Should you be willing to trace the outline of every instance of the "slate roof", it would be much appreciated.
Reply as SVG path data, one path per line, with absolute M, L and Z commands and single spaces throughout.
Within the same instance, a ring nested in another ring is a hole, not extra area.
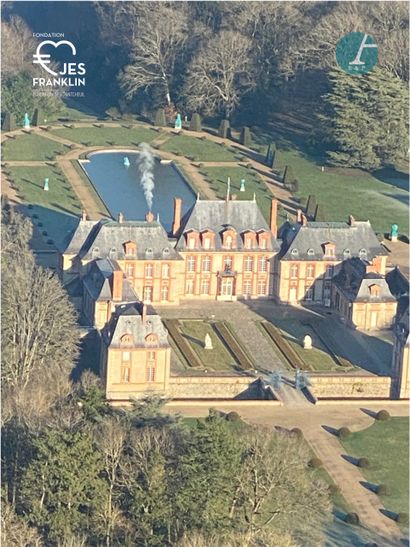
M 182 259 L 175 250 L 169 240 L 166 231 L 159 222 L 135 221 L 124 220 L 120 222 L 104 219 L 97 222 L 89 221 L 80 221 L 66 250 L 65 254 L 76 254 L 85 259 L 108 258 L 121 260 L 125 258 L 124 243 L 128 241 L 135 242 L 137 249 L 137 256 L 132 258 L 155 260 L 162 259 L 173 260 Z
M 324 256 L 323 244 L 329 242 L 335 245 L 335 260 L 344 260 L 354 257 L 360 257 L 367 260 L 371 260 L 376 256 L 388 255 L 387 251 L 379 242 L 373 230 L 369 221 L 355 221 L 351 224 L 343 222 L 307 222 L 305 226 L 299 223 L 286 222 L 279 231 L 279 236 L 282 240 L 280 255 L 281 259 L 288 260 L 308 260 L 312 261 L 329 260 L 329 257 Z
M 133 342 L 131 348 L 141 347 L 152 347 L 155 351 L 155 347 L 165 348 L 169 347 L 168 334 L 162 322 L 160 317 L 151 306 L 146 306 L 146 312 L 145 323 L 142 318 L 143 304 L 139 301 L 138 303 L 126 304 L 118 307 L 111 320 L 104 330 L 103 335 L 106 342 L 110 347 L 120 347 L 120 343 L 121 337 L 125 334 L 131 334 Z M 145 338 L 149 333 L 155 333 L 158 337 L 158 345 L 154 346 L 147 344 Z
M 236 251 L 244 248 L 241 234 L 246 231 L 251 230 L 255 231 L 264 230 L 269 232 L 270 236 L 268 243 L 267 250 L 279 250 L 279 246 L 276 240 L 271 233 L 270 228 L 263 216 L 256 202 L 257 201 L 239 200 L 200 200 L 198 199 L 187 213 L 182 217 L 180 235 L 177 242 L 176 249 L 178 250 L 186 248 L 184 234 L 190 230 L 194 230 L 200 232 L 207 229 L 212 231 L 216 234 L 215 241 L 215 250 L 222 249 L 222 240 L 221 235 L 224 230 L 229 227 L 234 228 L 237 233 Z
M 410 282 L 400 271 L 398 267 L 396 267 L 386 274 L 386 280 L 392 293 L 397 297 L 406 296 L 404 295 L 409 295 Z
M 114 270 L 121 270 L 117 262 L 109 259 L 99 259 L 92 262 L 87 274 L 83 279 L 83 284 L 91 296 L 95 300 L 113 300 L 112 284 L 111 280 Z M 134 302 L 139 299 L 132 286 L 123 274 L 122 299 L 123 302 Z
M 396 302 L 395 298 L 391 293 L 388 285 L 384 276 L 374 272 L 366 273 L 366 263 L 357 257 L 349 260 L 344 261 L 338 274 L 333 277 L 332 282 L 340 289 L 350 302 Z M 370 295 L 370 285 L 378 285 L 380 288 L 380 293 L 378 297 Z

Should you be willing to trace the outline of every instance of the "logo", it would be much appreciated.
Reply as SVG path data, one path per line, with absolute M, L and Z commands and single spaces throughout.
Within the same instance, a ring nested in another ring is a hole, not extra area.
M 67 40 L 61 40 L 57 42 L 50 40 L 45 40 L 38 44 L 35 55 L 33 53 L 33 64 L 39 65 L 45 72 L 54 77 L 33 77 L 33 87 L 78 87 L 85 86 L 85 78 L 79 76 L 84 76 L 86 72 L 85 64 L 81 62 L 64 62 L 61 69 L 57 72 L 50 67 L 51 61 L 51 53 L 46 52 L 43 48 L 51 46 L 56 50 L 59 46 L 68 47 L 72 56 L 76 57 L 77 53 L 75 45 L 71 42 Z
M 371 71 L 377 62 L 378 58 L 378 47 L 371 35 L 361 32 L 352 32 L 342 37 L 338 42 L 336 46 L 336 60 L 340 68 L 350 75 L 359 75 L 366 74 Z

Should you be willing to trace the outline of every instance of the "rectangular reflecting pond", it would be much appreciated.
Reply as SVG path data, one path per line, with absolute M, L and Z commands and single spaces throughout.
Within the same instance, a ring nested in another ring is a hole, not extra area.
M 88 161 L 80 161 L 90 180 L 112 216 L 115 220 L 121 211 L 127 220 L 143 220 L 148 209 L 143 190 L 140 184 L 140 173 L 137 166 L 138 152 L 113 152 L 104 151 L 92 153 L 88 156 Z M 167 231 L 171 229 L 173 217 L 173 201 L 174 197 L 182 198 L 183 214 L 192 206 L 196 198 L 195 194 L 174 165 L 168 163 L 163 165 L 158 158 L 155 159 L 154 176 L 155 184 L 152 211 L 155 215 L 159 214 L 161 223 Z M 124 157 L 128 157 L 130 164 L 127 168 L 124 164 Z

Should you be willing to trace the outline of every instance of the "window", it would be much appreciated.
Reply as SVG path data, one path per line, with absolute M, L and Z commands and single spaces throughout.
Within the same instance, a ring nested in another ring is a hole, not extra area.
M 145 337 L 145 341 L 147 345 L 158 345 L 158 337 L 156 333 L 152 333 L 152 332 Z
M 253 266 L 253 258 L 250 256 L 246 256 L 244 262 L 244 271 L 247 272 L 252 272 Z
M 193 256 L 189 256 L 187 262 L 187 271 L 190 272 L 194 272 L 195 270 L 196 262 L 196 258 Z
M 210 290 L 210 283 L 209 279 L 203 279 L 201 282 L 201 294 L 208 295 Z
M 252 237 L 250 235 L 246 235 L 245 238 L 245 248 L 248 249 L 252 249 Z
M 161 300 L 163 301 L 167 301 L 168 299 L 169 292 L 169 288 L 167 285 L 163 285 L 161 288 Z
M 191 235 L 188 240 L 188 245 L 189 249 L 195 249 L 195 245 L 196 241 L 195 242 L 195 237 Z
M 145 265 L 145 277 L 150 278 L 153 276 L 153 265 L 149 263 Z
M 313 287 L 308 287 L 306 291 L 305 298 L 306 301 L 310 301 L 313 300 L 314 293 L 313 291 Z
M 203 240 L 203 245 L 206 250 L 210 249 L 210 237 L 205 237 Z
M 146 368 L 146 381 L 149 382 L 155 382 L 156 362 L 156 352 L 154 351 L 148 351 L 147 353 Z
M 132 338 L 131 334 L 125 334 L 121 337 L 120 341 L 120 345 L 123 346 L 128 346 L 132 345 Z
M 298 254 L 298 249 L 294 248 L 291 250 L 291 254 L 294 256 L 297 256 Z
M 314 254 L 315 254 L 313 249 L 311 247 L 307 252 L 308 256 L 314 256 Z
M 227 235 L 225 239 L 225 247 L 229 249 L 233 248 L 232 247 L 233 241 L 233 237 L 231 235 Z
M 129 362 L 130 360 L 130 352 L 128 351 L 123 351 L 122 354 L 122 360 L 123 364 L 125 362 Z
M 94 247 L 92 250 L 92 258 L 94 259 L 99 257 L 100 251 L 98 247 Z
M 169 264 L 163 264 L 162 267 L 162 277 L 164 278 L 168 278 L 170 274 L 170 268 Z
M 211 263 L 211 258 L 208 256 L 206 256 L 202 258 L 202 271 L 205 272 L 209 272 L 211 268 L 210 269 Z
M 136 255 L 136 244 L 133 242 L 129 241 L 125 243 L 124 244 L 125 254 L 128 255 Z
M 306 277 L 309 278 L 314 278 L 315 274 L 315 266 L 312 264 L 308 264 L 306 270 Z
M 233 260 L 231 256 L 225 256 L 224 259 L 224 270 L 227 271 L 231 271 L 232 269 Z
M 265 280 L 258 280 L 257 288 L 257 292 L 258 296 L 264 296 L 266 293 L 266 284 Z
M 128 366 L 122 366 L 121 369 L 121 382 L 124 383 L 129 383 L 130 381 L 130 367 Z
M 370 297 L 379 297 L 380 295 L 380 286 L 377 285 L 377 284 L 373 284 L 369 286 Z
M 350 249 L 346 249 L 343 251 L 343 255 L 345 259 L 346 259 L 350 258 L 351 254 L 351 253 Z
M 260 248 L 262 249 L 266 249 L 267 247 L 267 241 L 266 237 L 261 237 L 260 240 Z
M 186 294 L 189 295 L 193 295 L 194 293 L 194 280 L 190 279 L 189 278 L 186 282 Z
M 143 289 L 143 300 L 149 302 L 152 300 L 152 292 L 153 290 L 152 286 L 145 286 Z
M 130 278 L 134 277 L 134 265 L 132 264 L 127 264 L 126 267 L 126 276 Z
M 267 261 L 265 257 L 260 257 L 258 260 L 258 271 L 261 272 L 266 272 L 267 270 Z
M 250 296 L 252 293 L 252 281 L 250 280 L 244 280 L 243 285 L 243 294 L 247 296 Z
M 109 258 L 112 259 L 116 259 L 117 257 L 117 249 L 115 248 L 111 248 L 109 252 Z
M 334 266 L 332 265 L 326 265 L 325 276 L 326 279 L 329 279 L 333 277 L 334 273 Z
M 359 254 L 360 258 L 365 258 L 367 257 L 367 253 L 366 249 L 360 249 Z
M 298 265 L 294 264 L 292 264 L 290 268 L 290 275 L 293 279 L 294 278 L 298 277 L 299 268 Z

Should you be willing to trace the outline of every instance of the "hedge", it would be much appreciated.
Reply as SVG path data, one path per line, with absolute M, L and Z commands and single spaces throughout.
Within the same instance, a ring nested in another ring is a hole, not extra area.
M 178 328 L 179 322 L 178 320 L 173 320 L 163 320 L 165 326 L 184 358 L 187 362 L 189 366 L 196 368 L 203 368 L 202 363 L 187 341 L 182 335 Z
M 281 335 L 279 329 L 275 327 L 272 323 L 266 322 L 262 322 L 262 326 L 279 349 L 291 366 L 296 369 L 305 370 L 311 370 L 311 367 L 305 363 L 293 349 L 290 345 Z
M 217 333 L 222 339 L 225 344 L 228 348 L 241 368 L 245 370 L 249 370 L 254 369 L 254 364 L 246 354 L 236 339 L 227 326 L 224 322 L 217 322 L 212 324 Z

